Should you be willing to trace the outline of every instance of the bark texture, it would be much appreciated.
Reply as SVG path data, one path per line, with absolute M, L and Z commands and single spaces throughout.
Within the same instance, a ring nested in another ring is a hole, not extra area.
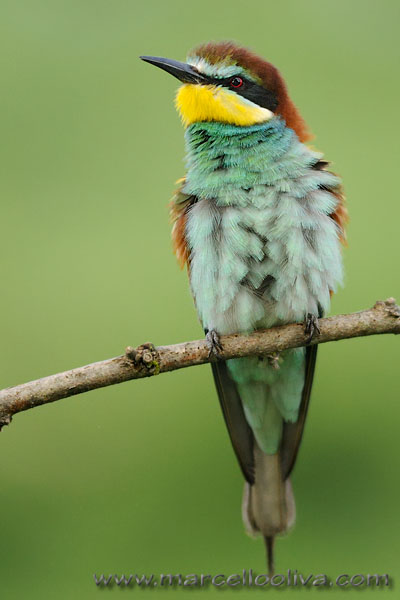
M 217 359 L 209 354 L 209 349 L 205 340 L 198 340 L 173 345 L 156 347 L 149 342 L 136 348 L 127 347 L 124 355 L 91 364 L 5 389 L 0 391 L 0 427 L 10 424 L 13 414 L 38 406 L 95 389 L 112 385 L 130 380 L 157 375 L 166 372 L 210 362 Z M 385 301 L 379 301 L 370 309 L 350 314 L 333 316 L 319 320 L 320 333 L 311 340 L 310 344 L 318 344 L 350 338 L 389 333 L 400 334 L 400 309 L 392 297 Z M 223 360 L 252 355 L 272 355 L 283 350 L 307 345 L 308 337 L 302 322 L 258 331 L 248 335 L 235 334 L 220 337 L 223 348 L 219 360 Z

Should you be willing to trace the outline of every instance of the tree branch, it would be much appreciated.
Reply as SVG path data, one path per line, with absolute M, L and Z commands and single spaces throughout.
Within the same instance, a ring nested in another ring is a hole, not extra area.
M 133 379 L 143 378 L 178 369 L 210 362 L 215 359 L 209 357 L 209 349 L 204 339 L 167 346 L 154 347 L 150 342 L 136 348 L 128 347 L 124 355 L 84 366 L 6 389 L 0 390 L 0 427 L 10 424 L 13 414 L 47 403 L 95 389 L 112 385 Z M 385 301 L 379 301 L 370 309 L 355 313 L 324 318 L 319 321 L 320 333 L 309 344 L 316 344 L 356 337 L 387 333 L 400 334 L 400 309 L 392 297 Z M 269 355 L 288 349 L 307 345 L 307 337 L 304 331 L 304 324 L 298 323 L 280 326 L 246 335 L 235 334 L 220 337 L 223 346 L 222 359 L 228 359 L 254 355 Z

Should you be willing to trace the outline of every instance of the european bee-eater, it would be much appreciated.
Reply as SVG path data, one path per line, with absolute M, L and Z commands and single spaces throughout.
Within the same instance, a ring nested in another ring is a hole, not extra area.
M 310 138 L 307 126 L 290 98 L 283 78 L 274 66 L 246 49 L 230 42 L 202 44 L 191 52 L 186 63 L 159 57 L 144 56 L 140 58 L 174 75 L 183 84 L 177 92 L 176 104 L 185 128 L 187 171 L 171 204 L 174 249 L 181 265 L 187 264 L 194 301 L 210 347 L 216 358 L 212 365 L 217 390 L 231 441 L 245 479 L 243 517 L 248 533 L 262 535 L 266 543 L 269 571 L 273 572 L 273 543 L 275 536 L 286 532 L 295 522 L 295 506 L 289 477 L 294 465 L 303 433 L 314 373 L 317 345 L 287 350 L 276 356 L 218 360 L 221 334 L 246 333 L 280 324 L 303 321 L 310 336 L 318 332 L 318 319 L 329 309 L 330 297 L 342 280 L 342 265 L 340 243 L 344 241 L 347 213 L 338 176 L 329 171 L 321 154 L 304 145 Z

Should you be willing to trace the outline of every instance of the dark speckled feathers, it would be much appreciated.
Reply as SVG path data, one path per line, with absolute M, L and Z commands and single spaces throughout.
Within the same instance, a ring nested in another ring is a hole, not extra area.
M 185 177 L 178 181 L 179 186 L 176 191 L 170 203 L 170 217 L 173 224 L 172 233 L 173 250 L 177 258 L 180 267 L 189 266 L 189 251 L 185 234 L 188 211 L 198 199 L 194 196 L 185 194 L 183 190 L 185 183 Z M 337 184 L 324 189 L 336 197 L 337 203 L 335 208 L 330 217 L 337 223 L 341 242 L 346 245 L 346 226 L 349 220 L 348 213 L 345 202 L 345 198 L 342 186 Z M 324 160 L 319 160 L 314 164 L 313 169 L 330 173 L 332 172 L 327 169 L 329 162 Z

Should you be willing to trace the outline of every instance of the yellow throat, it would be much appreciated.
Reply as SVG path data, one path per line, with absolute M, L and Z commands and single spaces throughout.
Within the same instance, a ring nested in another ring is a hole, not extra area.
M 267 109 L 259 106 L 231 91 L 214 85 L 185 84 L 179 88 L 176 98 L 176 106 L 181 116 L 183 123 L 186 127 L 195 122 L 210 121 L 215 121 L 233 124 L 239 126 L 249 126 L 269 120 L 274 114 Z

